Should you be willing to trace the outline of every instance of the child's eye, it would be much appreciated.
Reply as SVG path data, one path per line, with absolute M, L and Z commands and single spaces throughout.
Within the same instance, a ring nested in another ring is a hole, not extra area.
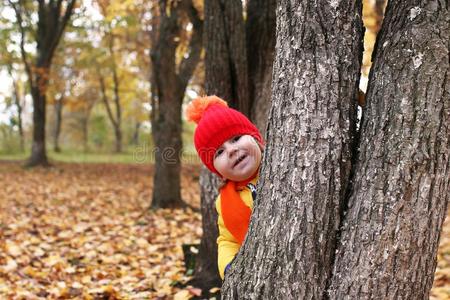
M 232 139 L 232 142 L 234 142 L 238 141 L 241 137 L 240 135 L 236 136 Z
M 218 157 L 219 156 L 223 153 L 223 149 L 218 149 L 216 152 L 214 157 Z

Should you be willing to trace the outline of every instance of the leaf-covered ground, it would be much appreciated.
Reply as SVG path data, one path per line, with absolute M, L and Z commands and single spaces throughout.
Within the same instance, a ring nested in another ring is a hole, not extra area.
M 186 299 L 199 292 L 195 289 L 181 288 L 175 283 L 185 283 L 189 278 L 185 273 L 181 244 L 198 243 L 201 235 L 201 221 L 199 213 L 186 209 L 147 211 L 151 197 L 153 171 L 152 166 L 115 164 L 57 164 L 51 169 L 23 170 L 18 163 L 0 162 L 0 299 Z M 436 275 L 431 299 L 450 299 L 450 220 L 447 219 L 441 239 Z M 199 207 L 198 166 L 183 166 L 182 193 L 184 200 L 195 207 Z
M 147 210 L 151 197 L 153 169 L 148 166 L 115 164 L 57 164 L 51 169 L 24 170 L 17 164 L 0 162 L 0 299 L 171 299 L 178 293 L 177 298 L 184 299 L 191 293 L 172 286 L 178 282 L 186 282 L 181 244 L 198 243 L 201 235 L 201 216 L 189 209 L 161 210 L 152 213 Z M 198 167 L 188 166 L 183 169 L 182 186 L 182 197 L 193 206 L 199 206 L 199 190 L 197 185 Z

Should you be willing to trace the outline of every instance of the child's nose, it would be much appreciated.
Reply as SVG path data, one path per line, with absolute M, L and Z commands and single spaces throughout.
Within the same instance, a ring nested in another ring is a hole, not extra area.
M 232 145 L 230 145 L 227 150 L 228 154 L 229 157 L 233 157 L 234 154 L 235 156 L 235 152 L 236 154 L 238 150 L 236 146 Z

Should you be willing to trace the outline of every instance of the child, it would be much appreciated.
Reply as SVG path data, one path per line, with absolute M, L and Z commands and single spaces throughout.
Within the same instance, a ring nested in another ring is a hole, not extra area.
M 261 161 L 263 142 L 260 132 L 242 113 L 228 107 L 225 101 L 215 96 L 194 99 L 189 105 L 186 112 L 188 119 L 198 124 L 194 135 L 194 143 L 199 156 L 208 169 L 223 179 L 225 183 L 220 189 L 220 193 L 216 201 L 216 207 L 218 215 L 219 236 L 217 240 L 218 246 L 218 261 L 219 273 L 222 279 L 229 268 L 243 241 L 247 232 L 256 192 L 255 186 Z

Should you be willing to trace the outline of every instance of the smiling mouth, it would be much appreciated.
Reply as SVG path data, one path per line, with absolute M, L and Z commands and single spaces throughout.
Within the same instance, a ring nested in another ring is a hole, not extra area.
M 244 155 L 243 155 L 237 159 L 233 165 L 233 168 L 237 166 L 240 162 L 244 160 L 247 156 L 245 153 Z

